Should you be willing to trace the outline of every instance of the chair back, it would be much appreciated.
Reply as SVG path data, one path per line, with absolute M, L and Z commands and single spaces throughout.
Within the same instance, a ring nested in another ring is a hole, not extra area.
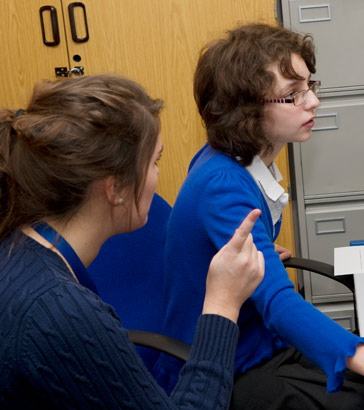
M 113 306 L 120 318 L 124 327 L 130 329 L 136 329 L 161 333 L 163 322 L 163 273 L 164 233 L 167 220 L 172 208 L 163 198 L 155 194 L 151 205 L 147 225 L 133 232 L 114 236 L 104 243 L 98 255 L 89 267 L 88 271 L 94 282 L 101 298 L 107 303 Z M 138 346 L 139 352 L 150 371 L 158 355 L 157 351 Z

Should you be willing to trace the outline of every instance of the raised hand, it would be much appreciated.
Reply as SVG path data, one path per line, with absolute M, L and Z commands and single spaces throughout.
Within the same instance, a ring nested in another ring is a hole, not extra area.
M 236 323 L 241 306 L 249 297 L 261 282 L 264 276 L 265 264 L 263 254 L 259 251 L 255 247 L 251 233 L 250 233 L 261 212 L 257 209 L 250 212 L 236 231 L 231 239 L 214 257 L 211 262 L 206 282 L 206 290 L 203 310 L 203 314 L 210 313 L 216 314 L 227 317 Z

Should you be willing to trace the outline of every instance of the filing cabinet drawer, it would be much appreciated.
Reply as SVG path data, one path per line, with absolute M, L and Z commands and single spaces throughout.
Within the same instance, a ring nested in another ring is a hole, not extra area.
M 309 258 L 323 261 L 332 264 L 334 263 L 334 248 L 337 247 L 349 246 L 351 240 L 355 240 L 364 239 L 364 201 L 355 201 L 345 202 L 341 202 L 326 204 L 311 204 L 306 207 L 307 238 L 308 244 Z M 351 292 L 343 285 L 331 280 L 315 274 L 311 274 L 311 289 L 313 302 L 319 297 L 331 297 L 335 300 L 350 300 L 351 296 Z
M 356 328 L 354 308 L 352 303 L 337 303 L 325 305 L 316 305 L 316 307 L 329 317 L 349 331 L 354 331 Z
M 363 148 L 364 140 L 364 98 L 348 97 L 334 100 L 330 99 L 321 99 L 321 105 L 317 111 L 317 116 L 310 140 L 300 144 L 303 183 L 305 197 L 320 195 L 320 196 L 343 194 L 364 191 L 364 152 Z
M 283 19 L 286 27 L 298 32 L 313 34 L 317 51 L 317 72 L 314 77 L 321 80 L 323 88 L 352 87 L 364 86 L 364 38 L 361 34 L 363 26 L 364 4 L 363 0 L 282 0 Z

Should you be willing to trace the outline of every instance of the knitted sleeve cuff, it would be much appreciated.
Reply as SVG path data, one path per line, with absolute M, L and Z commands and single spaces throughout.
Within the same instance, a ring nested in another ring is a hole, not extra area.
M 233 369 L 234 365 L 235 354 L 239 333 L 238 326 L 227 318 L 218 315 L 210 314 L 204 314 L 199 317 L 196 330 L 193 344 L 191 349 L 190 360 L 195 360 L 193 359 L 213 361 L 215 364 L 219 364 Z

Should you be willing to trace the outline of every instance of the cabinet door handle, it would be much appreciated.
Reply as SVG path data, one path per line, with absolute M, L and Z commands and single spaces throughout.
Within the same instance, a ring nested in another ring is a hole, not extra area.
M 59 28 L 58 24 L 57 11 L 55 7 L 51 6 L 42 6 L 39 10 L 40 14 L 41 26 L 42 31 L 43 43 L 47 46 L 56 46 L 60 43 Z M 51 23 L 52 27 L 53 41 L 48 41 L 46 38 L 44 23 L 44 12 L 46 12 L 47 11 L 51 12 L 50 13 Z
M 71 32 L 73 41 L 77 43 L 83 43 L 88 41 L 89 40 L 89 36 L 87 20 L 86 11 L 84 4 L 80 2 L 72 2 L 74 3 L 70 3 L 68 7 L 71 30 Z M 83 10 L 84 22 L 86 33 L 85 37 L 78 37 L 75 22 L 74 9 L 78 7 L 79 7 Z

